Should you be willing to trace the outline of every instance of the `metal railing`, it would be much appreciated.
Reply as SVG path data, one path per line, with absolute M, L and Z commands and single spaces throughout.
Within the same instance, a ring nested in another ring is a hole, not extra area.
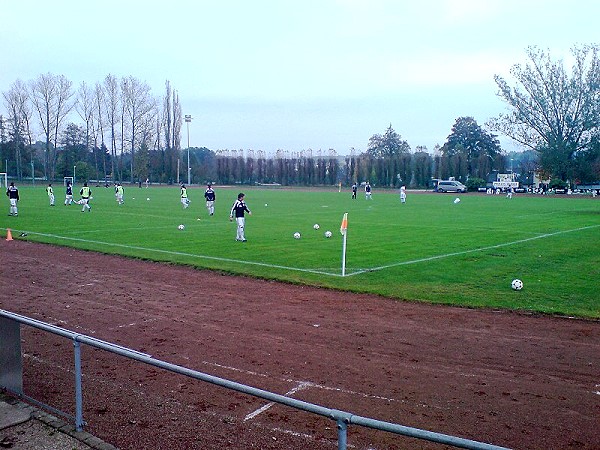
M 211 375 L 153 358 L 147 354 L 85 335 L 73 332 L 53 325 L 0 309 L 0 348 L 4 352 L 17 347 L 20 355 L 20 337 L 18 342 L 1 342 L 4 341 L 14 341 L 16 336 L 20 335 L 20 323 L 73 340 L 74 350 L 75 398 L 75 426 L 77 431 L 82 431 L 84 427 L 81 361 L 81 343 L 175 373 L 293 408 L 322 416 L 337 422 L 338 450 L 347 450 L 347 429 L 350 424 L 461 448 L 479 450 L 505 450 L 507 448 L 471 440 L 364 417 L 340 410 L 333 409 L 288 397 Z M 17 378 L 23 375 L 14 373 L 22 371 L 19 361 L 11 367 L 11 363 L 0 366 L 0 386 L 22 397 L 26 397 L 22 391 L 22 380 Z M 53 408 L 31 399 L 36 403 L 49 408 Z M 12 333 L 6 331 L 12 329 Z

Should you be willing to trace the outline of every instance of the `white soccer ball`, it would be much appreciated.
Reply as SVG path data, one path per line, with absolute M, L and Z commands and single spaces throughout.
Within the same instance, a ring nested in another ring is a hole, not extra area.
M 178 226 L 179 231 L 180 230 L 184 230 L 185 229 L 185 225 L 181 224 Z
M 147 201 L 151 200 L 149 199 L 151 198 L 147 198 Z
M 295 232 L 293 236 L 295 239 L 299 239 L 301 238 L 301 234 L 299 232 Z
M 455 204 L 461 203 L 459 202 L 461 201 L 460 198 L 456 198 L 454 201 Z
M 327 238 L 331 238 L 332 236 L 332 232 L 330 231 L 326 231 L 324 234 L 325 237 Z
M 313 227 L 316 231 L 317 230 L 320 228 L 319 224 L 314 224 Z
M 266 202 L 264 206 L 267 207 L 268 207 L 268 204 Z
M 517 291 L 522 289 L 523 287 L 523 282 L 519 279 L 514 279 L 511 284 L 512 289 L 517 290 Z

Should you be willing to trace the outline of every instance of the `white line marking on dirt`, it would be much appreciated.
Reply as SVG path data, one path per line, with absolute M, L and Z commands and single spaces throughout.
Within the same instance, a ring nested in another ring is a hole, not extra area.
M 270 408 L 276 404 L 274 402 L 270 402 L 261 407 L 247 415 L 244 419 L 244 422 L 252 419 Z M 299 391 L 307 388 L 313 385 L 311 384 L 313 383 L 305 382 L 300 383 L 300 384 L 284 394 L 284 396 L 290 396 Z
M 359 392 L 317 384 L 307 381 L 301 381 L 287 378 L 283 379 L 278 380 L 291 383 L 296 383 L 303 386 L 332 391 L 369 398 L 377 399 L 387 401 L 399 401 L 396 399 Z M 270 375 L 255 372 L 224 365 L 208 361 L 202 361 L 203 364 L 228 370 L 243 373 L 249 375 L 265 378 L 271 378 Z

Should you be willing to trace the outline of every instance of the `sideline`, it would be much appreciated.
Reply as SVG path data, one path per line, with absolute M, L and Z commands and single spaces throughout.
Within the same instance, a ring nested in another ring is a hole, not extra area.
M 235 259 L 202 255 L 166 250 L 136 246 L 107 242 L 42 233 L 34 232 L 28 232 L 28 234 L 79 242 L 88 243 L 142 251 L 181 256 L 216 261 L 271 268 L 343 278 L 342 274 L 324 270 L 310 269 L 306 269 L 288 266 Z M 550 233 L 543 234 L 531 237 L 489 246 L 454 252 L 422 258 L 363 269 L 348 270 L 345 277 L 360 275 L 366 273 L 384 270 L 389 268 L 432 261 L 445 258 L 479 252 L 523 243 L 564 234 L 592 229 L 600 227 L 600 224 L 598 224 Z
M 78 238 L 35 232 L 28 232 L 29 235 L 34 235 L 66 240 L 80 242 L 109 246 L 134 250 L 139 250 L 164 254 L 190 257 L 215 261 L 229 262 L 244 265 L 250 265 L 301 272 L 325 275 L 337 277 L 341 277 L 341 274 L 332 273 L 320 270 L 310 269 L 305 269 L 294 267 L 272 264 L 242 260 L 227 258 L 202 255 L 166 250 L 136 246 L 107 242 Z
M 589 226 L 538 235 L 533 237 L 518 240 L 489 246 L 456 252 L 455 252 L 423 258 L 375 267 L 370 269 L 365 269 L 346 275 L 349 276 L 386 269 L 388 268 L 425 262 L 455 256 L 478 252 L 493 249 L 504 247 L 540 239 L 573 232 L 591 229 L 600 227 L 600 225 L 592 225 Z

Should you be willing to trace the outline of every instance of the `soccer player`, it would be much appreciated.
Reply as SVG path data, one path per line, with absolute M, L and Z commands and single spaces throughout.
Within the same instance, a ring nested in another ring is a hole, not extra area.
M 55 206 L 55 197 L 53 191 L 52 185 L 50 182 L 46 188 L 46 191 L 49 198 L 50 204 L 50 206 Z
M 405 186 L 401 186 L 400 193 L 400 199 L 402 204 L 406 203 L 406 188 Z
M 67 181 L 66 192 L 64 205 L 71 205 L 73 202 L 73 195 L 72 186 L 70 181 Z
M 245 196 L 243 193 L 239 193 L 237 199 L 234 203 L 231 209 L 230 216 L 230 221 L 233 221 L 233 217 L 235 216 L 237 224 L 237 230 L 236 241 L 247 242 L 244 231 L 245 223 L 245 219 L 244 215 L 246 211 L 249 215 L 253 215 L 247 207 L 244 200 Z
M 12 181 L 5 194 L 9 197 L 10 205 L 10 211 L 9 216 L 18 216 L 18 211 L 17 204 L 19 200 L 19 195 L 18 188 L 14 184 Z
M 124 197 L 124 189 L 121 184 L 120 182 L 116 185 L 115 189 L 115 193 L 116 199 L 119 205 L 122 205 L 124 202 L 123 195 Z
M 212 189 L 211 184 L 208 184 L 204 194 L 204 196 L 206 200 L 206 205 L 209 215 L 212 216 L 214 215 L 214 203 L 216 198 L 215 191 Z
M 353 183 L 352 188 L 352 199 L 356 199 L 357 197 L 357 184 L 355 183 Z
M 181 184 L 181 202 L 183 206 L 184 210 L 188 208 L 191 201 L 189 199 L 187 194 L 187 190 L 184 184 Z
M 371 194 L 371 187 L 369 183 L 369 181 L 367 181 L 365 185 L 365 196 L 366 200 L 370 200 L 372 199 Z
M 80 189 L 80 194 L 82 198 L 80 203 L 84 206 L 83 207 L 81 212 L 85 212 L 87 209 L 90 213 L 91 211 L 91 207 L 89 204 L 89 202 L 91 198 L 91 190 L 88 186 L 87 182 L 82 185 L 84 186 Z

